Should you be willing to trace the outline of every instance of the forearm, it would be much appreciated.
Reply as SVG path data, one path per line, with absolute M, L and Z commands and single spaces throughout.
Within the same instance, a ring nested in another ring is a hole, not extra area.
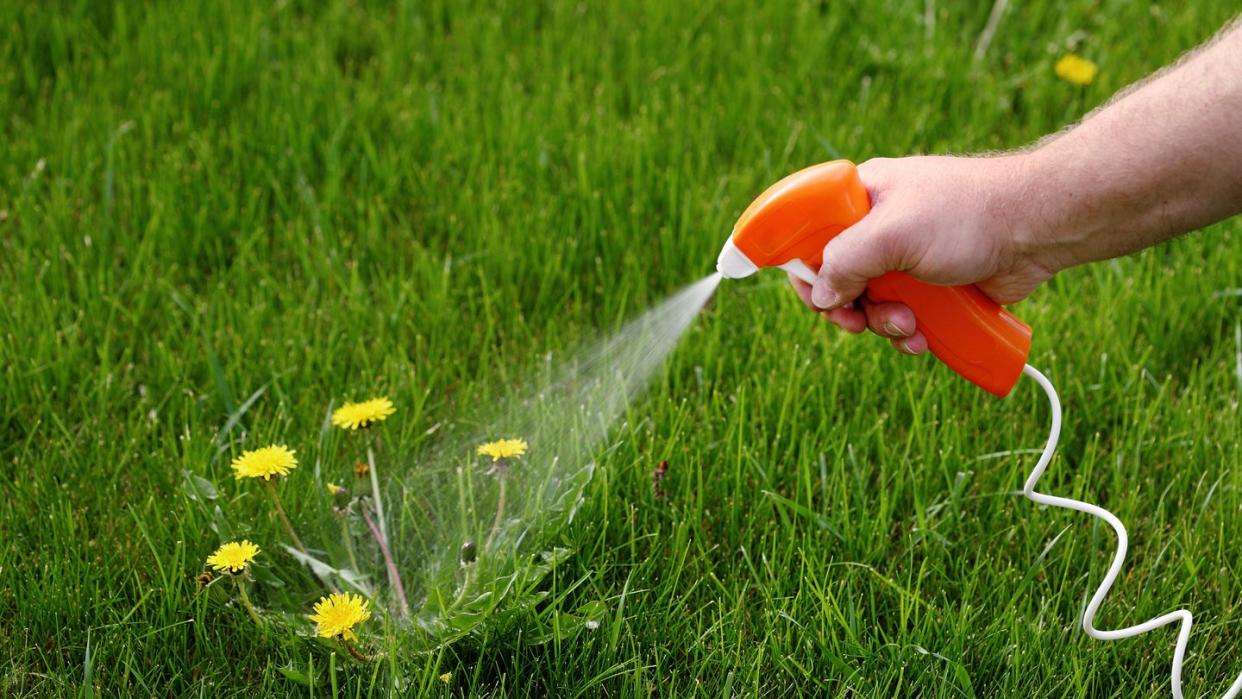
M 1016 178 L 1013 231 L 1033 257 L 1051 272 L 1081 263 L 1127 254 L 1228 217 L 1242 210 L 1242 26 L 1236 23 L 1195 53 L 1142 85 L 1123 93 L 1068 131 L 1015 158 L 1021 174 Z

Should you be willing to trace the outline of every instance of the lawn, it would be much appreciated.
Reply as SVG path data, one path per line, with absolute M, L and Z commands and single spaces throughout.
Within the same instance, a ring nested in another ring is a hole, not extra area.
M 324 483 L 350 483 L 360 450 L 324 419 L 341 401 L 386 394 L 398 410 L 381 427 L 389 528 L 417 600 L 419 572 L 455 553 L 416 516 L 419 502 L 456 502 L 452 475 L 475 447 L 455 436 L 509 419 L 511 397 L 538 385 L 548 360 L 592 343 L 709 271 L 735 217 L 769 182 L 814 161 L 1016 148 L 1065 125 L 1212 34 L 1236 9 L 1235 3 L 1050 0 L 1010 3 L 982 46 L 992 2 L 371 2 L 355 1 L 0 2 L 0 696 L 762 696 L 959 697 L 1166 696 L 1173 630 L 1108 644 L 1085 638 L 1077 620 L 1114 547 L 1111 531 L 1083 515 L 1036 507 L 1016 494 L 1047 431 L 1047 404 L 1029 381 L 998 401 L 928 358 L 902 358 L 877 338 L 843 336 L 803 309 L 776 272 L 724 285 L 641 396 L 566 469 L 597 465 L 574 515 L 532 532 L 527 551 L 562 549 L 529 592 L 449 643 L 427 643 L 425 630 L 377 614 L 358 635 L 375 660 L 357 661 L 311 634 L 310 606 L 326 589 L 279 544 L 288 537 L 260 487 L 232 479 L 231 459 L 272 442 L 297 447 L 302 463 L 279 487 L 293 522 L 316 546 L 336 532 Z M 1013 310 L 1036 329 L 1031 361 L 1058 384 L 1067 413 L 1062 448 L 1042 488 L 1104 504 L 1131 527 L 1131 560 L 1099 622 L 1113 628 L 1187 605 L 1197 616 L 1187 667 L 1187 694 L 1219 694 L 1242 668 L 1242 580 L 1233 543 L 1242 540 L 1242 222 L 1232 220 L 1134 257 L 1065 272 Z M 219 583 L 201 592 L 197 578 L 222 537 L 217 504 L 234 532 L 262 545 L 262 567 L 249 592 L 269 621 L 259 628 Z M 1070 49 L 1099 63 L 1099 78 L 1085 89 L 1057 80 L 1052 64 Z M 363 568 L 387 591 L 384 568 L 368 547 Z

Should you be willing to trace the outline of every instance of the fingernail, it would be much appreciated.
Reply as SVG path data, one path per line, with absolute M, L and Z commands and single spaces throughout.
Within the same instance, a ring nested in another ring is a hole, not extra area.
M 836 300 L 835 294 L 825 285 L 821 284 L 816 284 L 812 291 L 812 301 L 814 305 L 820 308 L 830 308 Z
M 906 337 L 908 334 L 897 326 L 891 321 L 886 321 L 883 326 L 887 334 L 893 337 Z
M 900 350 L 905 353 L 911 355 L 916 355 L 916 352 L 913 351 L 908 343 L 903 341 L 899 343 Z

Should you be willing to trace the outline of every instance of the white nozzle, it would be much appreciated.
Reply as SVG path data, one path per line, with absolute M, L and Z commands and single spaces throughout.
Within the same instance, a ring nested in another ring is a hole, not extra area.
M 719 254 L 716 269 L 724 278 L 737 279 L 747 277 L 758 271 L 758 267 L 743 253 L 737 248 L 731 235 Z

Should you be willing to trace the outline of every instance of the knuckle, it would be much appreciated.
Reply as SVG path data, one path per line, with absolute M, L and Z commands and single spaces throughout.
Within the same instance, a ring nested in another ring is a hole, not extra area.
M 876 175 L 881 174 L 895 159 L 883 157 L 873 157 L 861 163 L 858 167 L 859 172 L 863 174 Z
M 838 265 L 834 259 L 830 259 L 826 254 L 817 275 L 822 280 L 831 284 L 838 279 L 840 275 Z
M 890 174 L 893 170 L 896 159 L 878 157 L 869 159 L 858 165 L 858 173 L 860 178 L 868 189 L 874 202 L 878 201 L 879 195 L 887 186 L 890 180 Z
M 914 237 L 905 221 L 890 216 L 873 229 L 869 242 L 884 265 L 890 269 L 906 270 L 910 266 Z

